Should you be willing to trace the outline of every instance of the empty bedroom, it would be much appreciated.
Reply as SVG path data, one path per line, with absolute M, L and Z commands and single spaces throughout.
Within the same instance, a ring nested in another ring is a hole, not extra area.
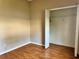
M 79 0 L 0 0 L 0 59 L 79 59 Z

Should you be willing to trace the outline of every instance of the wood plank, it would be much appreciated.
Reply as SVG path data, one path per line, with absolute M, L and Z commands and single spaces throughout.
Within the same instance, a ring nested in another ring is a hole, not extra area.
M 79 59 L 79 57 L 77 58 L 74 57 L 74 49 L 72 48 L 62 46 L 56 45 L 52 45 L 52 43 L 48 49 L 44 49 L 42 46 L 31 44 L 28 45 L 23 47 L 15 50 L 6 54 L 0 56 L 0 59 Z

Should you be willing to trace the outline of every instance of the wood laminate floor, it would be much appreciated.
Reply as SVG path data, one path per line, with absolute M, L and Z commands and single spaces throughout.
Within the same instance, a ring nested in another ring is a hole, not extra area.
M 52 45 L 47 49 L 45 49 L 41 46 L 36 45 L 32 44 L 28 44 L 30 45 L 27 45 L 21 48 L 17 49 L 13 51 L 0 56 L 0 59 L 79 59 L 79 56 L 78 58 L 74 58 L 74 52 L 73 54 L 74 50 L 73 48 L 63 47 L 65 46 Z

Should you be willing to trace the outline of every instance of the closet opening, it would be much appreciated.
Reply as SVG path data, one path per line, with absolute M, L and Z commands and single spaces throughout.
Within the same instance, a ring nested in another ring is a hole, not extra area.
M 45 10 L 45 48 L 47 48 L 51 46 L 52 44 L 52 46 L 56 45 L 62 47 L 62 46 L 68 48 L 66 47 L 74 49 L 73 51 L 73 55 L 76 57 L 78 53 L 78 41 L 77 43 L 78 39 L 78 32 L 77 34 L 78 30 L 78 13 L 79 15 L 78 11 L 79 11 L 77 7 L 78 6 L 69 6 L 67 7 L 56 8 L 54 9 Z M 58 47 L 57 49 L 59 49 Z
M 74 49 L 75 43 L 75 37 L 76 23 L 76 17 L 77 13 L 75 12 L 77 12 L 77 8 L 75 6 L 74 8 L 70 8 L 62 9 L 58 10 L 50 11 L 50 43 L 54 44 L 61 45 L 69 47 L 73 47 Z

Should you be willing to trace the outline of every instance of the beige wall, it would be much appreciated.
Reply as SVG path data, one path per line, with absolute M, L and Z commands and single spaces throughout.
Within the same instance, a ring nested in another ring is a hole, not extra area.
M 76 0 L 33 0 L 31 4 L 31 39 L 32 37 L 31 41 L 34 42 L 36 42 L 40 44 L 42 43 L 41 40 L 43 35 L 41 34 L 43 34 L 42 29 L 42 24 L 43 26 L 42 21 L 44 20 L 44 16 L 42 15 L 44 15 L 44 11 L 45 9 L 49 9 L 63 6 L 74 5 L 76 2 Z
M 30 28 L 29 13 L 29 6 L 27 1 L 25 0 L 0 0 L 0 53 L 1 53 L 5 51 L 20 45 L 23 44 L 24 44 L 30 41 L 30 36 L 29 38 L 30 34 Z
M 51 16 L 50 20 L 51 18 L 50 29 L 50 43 L 61 45 L 72 47 L 75 47 L 75 33 L 76 29 L 75 31 L 76 25 L 76 20 L 77 8 L 69 8 L 67 9 L 58 10 L 52 11 L 50 13 L 50 18 Z

